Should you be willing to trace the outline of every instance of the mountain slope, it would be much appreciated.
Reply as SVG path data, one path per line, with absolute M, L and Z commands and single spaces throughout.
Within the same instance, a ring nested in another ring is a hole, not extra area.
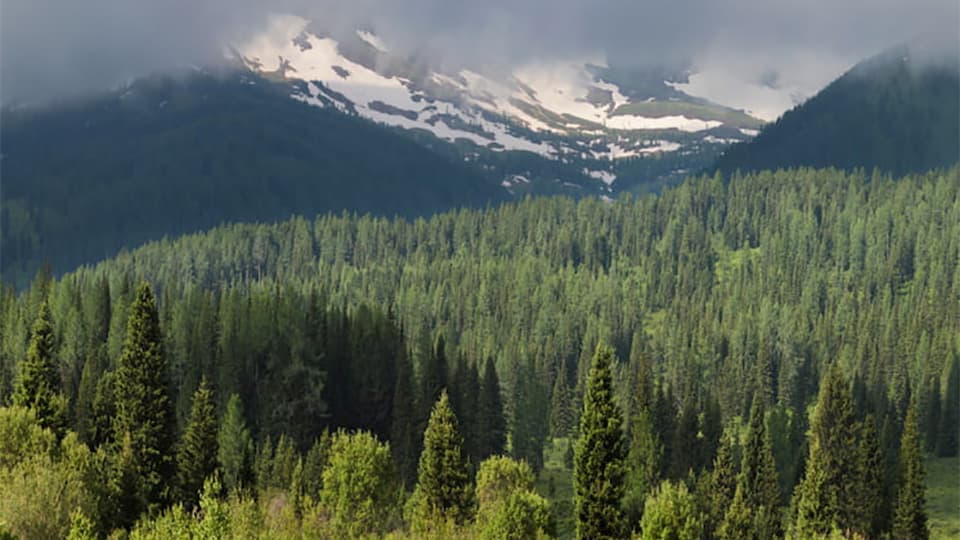
M 319 212 L 344 210 L 414 216 L 465 205 L 480 205 L 509 196 L 497 182 L 458 160 L 452 160 L 405 137 L 363 120 L 289 100 L 284 88 L 250 74 L 233 72 L 214 74 L 196 72 L 176 78 L 156 77 L 135 81 L 131 86 L 105 96 L 43 108 L 2 111 L 3 175 L 2 271 L 10 281 L 48 260 L 58 271 L 114 254 L 120 247 L 132 247 L 147 240 L 206 228 L 225 221 L 277 220 L 296 213 L 312 216 Z
M 960 80 L 955 52 L 941 57 L 913 47 L 904 46 L 893 49 L 859 64 L 804 104 L 786 113 L 776 122 L 769 125 L 752 142 L 731 146 L 716 163 L 716 168 L 725 173 L 806 166 L 813 167 L 835 167 L 847 170 L 863 167 L 869 170 L 875 167 L 895 175 L 949 166 L 958 161 L 960 149 Z

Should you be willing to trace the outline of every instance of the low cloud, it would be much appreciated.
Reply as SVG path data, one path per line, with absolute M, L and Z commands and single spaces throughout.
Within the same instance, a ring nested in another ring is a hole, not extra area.
M 396 52 L 430 56 L 444 63 L 508 68 L 518 64 L 550 59 L 601 56 L 613 65 L 634 66 L 687 63 L 699 68 L 721 66 L 745 77 L 763 77 L 775 72 L 814 81 L 892 45 L 933 36 L 946 36 L 947 47 L 955 47 L 960 14 L 957 0 L 865 0 L 788 2 L 779 0 L 489 0 L 485 2 L 454 0 L 103 0 L 4 0 L 0 12 L 0 99 L 6 103 L 23 100 L 33 101 L 115 86 L 132 77 L 152 72 L 220 61 L 224 44 L 237 42 L 263 28 L 270 13 L 285 12 L 306 16 L 334 32 L 372 26 Z

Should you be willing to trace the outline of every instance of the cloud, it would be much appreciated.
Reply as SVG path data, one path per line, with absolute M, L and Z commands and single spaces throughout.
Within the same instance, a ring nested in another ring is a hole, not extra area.
M 504 67 L 546 59 L 602 55 L 615 65 L 631 66 L 688 62 L 698 67 L 723 65 L 749 76 L 796 69 L 811 80 L 824 74 L 816 66 L 847 65 L 896 43 L 936 34 L 955 36 L 960 22 L 957 0 L 803 0 L 485 0 L 83 0 L 4 0 L 0 12 L 0 98 L 5 102 L 41 99 L 108 87 L 149 72 L 218 61 L 224 44 L 238 41 L 263 27 L 270 12 L 287 12 L 307 16 L 336 33 L 362 25 L 373 27 L 396 51 L 429 56 L 447 63 Z

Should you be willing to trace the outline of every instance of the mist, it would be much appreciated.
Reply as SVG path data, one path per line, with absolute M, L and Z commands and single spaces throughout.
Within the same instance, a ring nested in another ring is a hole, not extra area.
M 43 100 L 114 87 L 134 77 L 160 71 L 222 62 L 224 46 L 247 39 L 264 28 L 270 13 L 293 13 L 310 19 L 334 33 L 362 27 L 372 28 L 399 54 L 425 56 L 445 64 L 507 69 L 520 64 L 571 58 L 605 58 L 609 64 L 624 67 L 685 64 L 698 69 L 726 69 L 743 78 L 758 78 L 770 73 L 785 74 L 818 85 L 859 60 L 896 44 L 941 35 L 937 42 L 956 48 L 960 13 L 956 0 L 871 0 L 786 2 L 765 0 L 639 0 L 490 0 L 482 3 L 457 0 L 263 0 L 87 0 L 79 3 L 60 0 L 4 0 L 0 12 L 0 101 L 5 103 Z

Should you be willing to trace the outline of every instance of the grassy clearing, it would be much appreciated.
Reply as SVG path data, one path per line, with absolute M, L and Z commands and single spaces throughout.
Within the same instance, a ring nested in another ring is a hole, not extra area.
M 927 461 L 927 503 L 932 539 L 955 539 L 960 538 L 960 458 L 940 458 Z

